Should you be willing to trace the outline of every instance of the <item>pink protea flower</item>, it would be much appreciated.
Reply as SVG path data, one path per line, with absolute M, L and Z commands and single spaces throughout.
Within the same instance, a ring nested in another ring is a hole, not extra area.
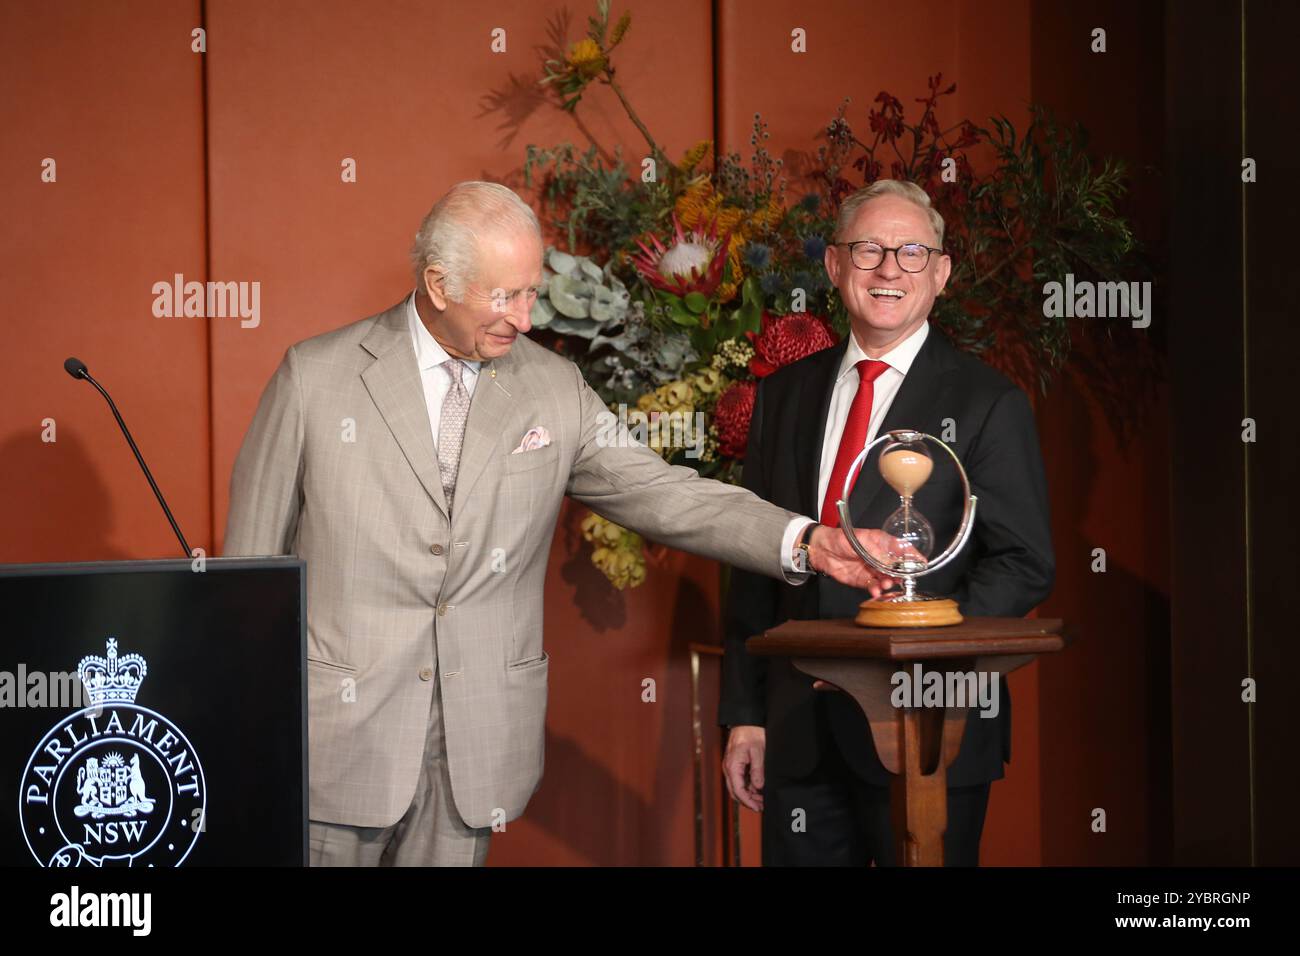
M 717 219 L 712 220 L 707 231 L 698 226 L 685 234 L 675 213 L 672 214 L 676 238 L 666 248 L 653 233 L 635 241 L 643 253 L 633 258 L 633 265 L 644 280 L 657 289 L 683 297 L 693 291 L 711 297 L 721 284 L 726 264 L 730 233 L 717 236 Z

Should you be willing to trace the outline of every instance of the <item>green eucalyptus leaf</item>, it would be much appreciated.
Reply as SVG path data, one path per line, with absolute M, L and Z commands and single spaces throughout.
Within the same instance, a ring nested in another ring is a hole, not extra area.
M 554 272 L 561 275 L 567 275 L 573 271 L 577 263 L 576 257 L 556 249 L 551 249 L 547 256 L 547 266 Z
M 540 327 L 547 327 L 555 316 L 555 309 L 546 299 L 538 298 L 530 311 L 530 321 L 533 326 Z
M 550 281 L 548 293 L 549 301 L 561 315 L 571 318 L 586 318 L 590 317 L 589 299 L 584 296 L 584 283 L 567 275 L 556 275 Z
M 554 318 L 548 326 L 550 330 L 565 335 L 571 335 L 591 339 L 598 333 L 601 327 L 601 323 L 588 319 L 569 318 L 561 315 Z

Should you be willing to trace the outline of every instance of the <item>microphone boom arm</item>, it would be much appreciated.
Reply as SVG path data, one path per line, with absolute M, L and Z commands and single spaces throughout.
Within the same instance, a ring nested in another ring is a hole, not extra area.
M 186 560 L 193 557 L 191 550 L 135 442 L 125 422 L 108 392 L 90 375 L 83 363 L 70 359 L 65 365 L 65 369 L 75 378 L 83 378 L 95 387 L 107 402 L 136 459 L 165 514 L 183 550 Z

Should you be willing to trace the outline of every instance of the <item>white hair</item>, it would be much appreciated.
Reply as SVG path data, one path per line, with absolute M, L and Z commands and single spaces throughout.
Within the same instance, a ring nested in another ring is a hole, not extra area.
M 835 241 L 848 241 L 847 233 L 860 209 L 871 200 L 885 196 L 895 196 L 913 203 L 926 213 L 936 237 L 936 248 L 942 248 L 945 224 L 941 215 L 932 205 L 929 195 L 919 186 L 909 181 L 886 179 L 876 181 L 857 190 L 844 200 L 839 209 L 835 231 Z
M 479 239 L 495 230 L 529 232 L 541 239 L 540 225 L 534 210 L 512 190 L 501 184 L 482 181 L 465 181 L 455 185 L 437 201 L 422 221 L 411 250 L 411 260 L 417 288 L 424 291 L 424 273 L 430 265 L 437 265 L 445 274 L 444 289 L 448 298 L 456 302 L 463 301 L 467 285 L 478 276 Z

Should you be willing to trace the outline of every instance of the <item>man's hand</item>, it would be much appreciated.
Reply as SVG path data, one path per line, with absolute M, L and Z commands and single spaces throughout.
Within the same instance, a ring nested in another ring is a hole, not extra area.
M 809 563 L 813 570 L 827 574 L 844 585 L 871 592 L 872 598 L 879 598 L 883 592 L 901 584 L 900 579 L 882 574 L 864 562 L 853 549 L 841 530 L 820 525 L 815 528 L 809 541 Z M 859 529 L 856 533 L 858 541 L 878 560 L 883 563 L 890 548 L 906 553 L 912 550 L 910 544 L 898 549 L 898 541 L 879 529 Z
M 731 728 L 723 761 L 724 776 L 731 796 L 747 808 L 759 812 L 763 811 L 763 800 L 765 741 L 765 728 L 761 726 L 739 725 Z

